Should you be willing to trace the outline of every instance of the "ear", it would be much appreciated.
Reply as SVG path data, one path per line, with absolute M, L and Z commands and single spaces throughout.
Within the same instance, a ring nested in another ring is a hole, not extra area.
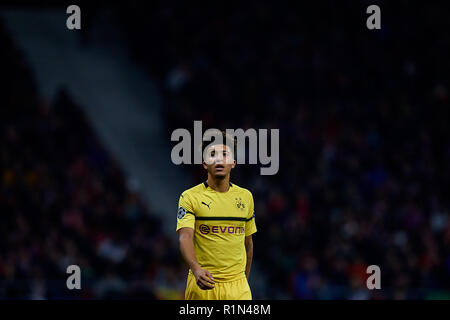
M 203 160 L 202 165 L 205 170 L 207 170 L 207 165 L 205 161 L 204 162 Z
M 232 167 L 230 168 L 234 169 L 236 165 L 236 160 L 233 160 Z

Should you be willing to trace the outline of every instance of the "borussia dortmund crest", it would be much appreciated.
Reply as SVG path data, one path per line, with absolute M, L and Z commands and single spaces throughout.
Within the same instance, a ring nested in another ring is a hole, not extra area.
M 240 198 L 235 198 L 236 202 L 236 204 L 237 208 L 241 210 L 242 212 L 245 208 L 245 204 L 243 203 L 241 198 L 239 197 Z

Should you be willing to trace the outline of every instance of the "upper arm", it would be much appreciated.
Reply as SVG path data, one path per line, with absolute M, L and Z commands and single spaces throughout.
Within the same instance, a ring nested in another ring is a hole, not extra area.
M 249 236 L 250 236 L 257 231 L 255 220 L 254 207 L 254 202 L 252 194 L 249 192 L 250 193 L 249 198 L 249 204 L 247 216 L 247 219 L 245 227 L 245 233 L 246 237 Z
M 179 240 L 181 241 L 187 239 L 193 239 L 194 234 L 194 230 L 191 228 L 187 227 L 184 227 L 179 229 L 178 228 L 177 232 L 179 236 Z
M 177 225 L 176 230 L 178 234 L 180 229 L 191 229 L 193 233 L 195 226 L 195 215 L 194 210 L 191 199 L 187 193 L 183 193 L 179 199 L 177 217 Z

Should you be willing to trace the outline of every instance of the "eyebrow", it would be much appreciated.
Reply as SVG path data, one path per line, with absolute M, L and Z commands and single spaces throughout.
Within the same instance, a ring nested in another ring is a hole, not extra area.
M 218 150 L 214 148 L 211 150 L 207 152 L 210 154 L 216 152 L 231 153 L 231 151 L 227 149 Z

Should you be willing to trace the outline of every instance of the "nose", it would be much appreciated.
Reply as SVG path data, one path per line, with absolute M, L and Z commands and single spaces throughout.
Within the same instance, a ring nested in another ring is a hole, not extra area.
M 224 161 L 224 157 L 223 155 L 219 153 L 216 158 L 216 163 L 218 163 L 222 164 Z

